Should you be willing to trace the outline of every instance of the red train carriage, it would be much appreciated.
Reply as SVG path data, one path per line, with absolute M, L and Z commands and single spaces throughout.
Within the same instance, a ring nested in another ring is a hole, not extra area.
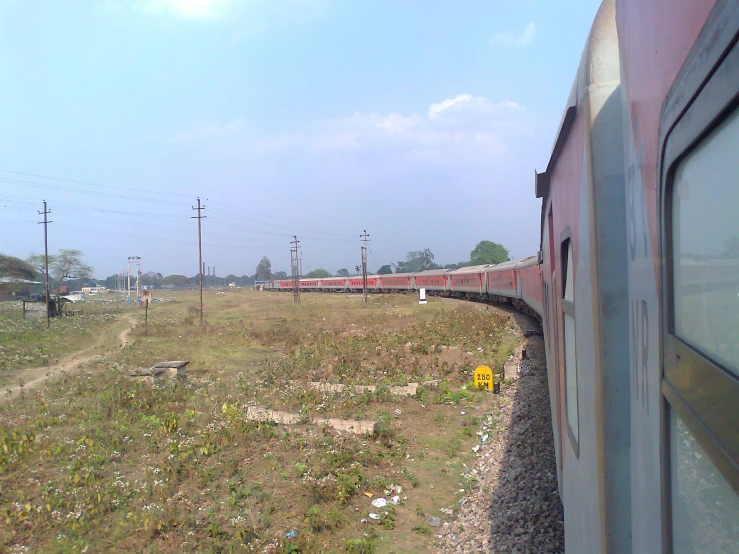
M 394 290 L 411 290 L 414 274 L 408 273 L 404 274 L 398 274 L 382 275 L 378 277 L 379 284 L 379 288 L 384 291 L 385 290 L 393 291 Z
M 565 525 L 565 549 L 568 553 L 631 552 L 631 495 L 629 462 L 630 424 L 624 416 L 629 412 L 629 384 L 627 335 L 628 313 L 625 252 L 626 240 L 620 74 L 614 0 L 605 0 L 594 22 L 565 110 L 546 171 L 536 176 L 536 194 L 543 199 L 542 257 L 543 261 L 543 323 L 547 345 L 547 360 L 560 494 L 563 500 Z M 638 549 L 644 552 L 658 552 L 662 550 Z
M 299 287 L 301 291 L 310 291 L 314 292 L 320 290 L 320 279 L 301 279 L 299 282 Z
M 739 299 L 737 295 L 739 253 L 736 248 L 739 226 L 736 212 L 739 202 L 737 145 L 739 141 L 739 2 L 718 0 L 619 0 L 617 12 L 619 48 L 621 63 L 626 178 L 626 253 L 628 269 L 628 333 L 631 351 L 622 355 L 630 361 L 632 541 L 642 552 L 735 552 L 739 541 Z
M 491 295 L 495 295 L 512 298 L 520 298 L 517 292 L 517 278 L 515 268 L 518 261 L 509 261 L 495 265 L 489 266 L 486 271 L 487 283 L 487 293 Z
M 323 290 L 346 291 L 349 287 L 347 278 L 322 278 L 321 281 L 321 289 Z
M 415 274 L 415 289 L 424 288 L 429 291 L 436 291 L 445 292 L 450 290 L 450 283 L 449 274 L 451 270 L 447 269 L 441 269 L 439 270 L 428 270 Z
M 354 277 L 349 279 L 349 290 L 363 290 L 363 281 L 362 277 Z M 367 276 L 367 286 L 368 290 L 373 289 L 377 289 L 379 280 L 377 276 Z
M 450 290 L 458 296 L 467 297 L 484 297 L 486 290 L 486 271 L 489 265 L 482 265 L 480 266 L 471 266 L 458 269 L 450 272 Z
M 541 317 L 543 313 L 542 300 L 542 282 L 541 269 L 538 261 L 538 257 L 534 256 L 520 261 L 516 263 L 517 295 L 519 299 Z

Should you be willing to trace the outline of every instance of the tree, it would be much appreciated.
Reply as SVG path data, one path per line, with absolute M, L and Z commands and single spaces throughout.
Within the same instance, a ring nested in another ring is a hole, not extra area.
M 152 286 L 158 283 L 163 278 L 161 273 L 151 271 L 141 275 L 141 284 L 148 286 Z
M 183 275 L 179 275 L 175 274 L 176 275 L 170 275 L 165 277 L 160 280 L 160 285 L 165 285 L 184 286 L 190 284 L 190 279 Z
M 45 271 L 45 256 L 42 254 L 32 254 L 27 258 L 26 262 L 32 266 L 40 275 L 43 275 Z M 48 260 L 50 270 L 56 258 L 52 255 L 49 255 Z
M 275 273 L 274 272 L 273 278 L 276 279 L 287 279 L 288 277 L 287 273 L 284 271 L 279 271 Z
M 105 287 L 109 289 L 114 289 L 116 286 L 118 282 L 118 275 L 116 274 L 114 275 L 108 276 L 103 282 Z
M 29 281 L 33 280 L 37 277 L 38 273 L 36 268 L 27 262 L 18 258 L 0 254 L 0 278 L 10 278 L 10 280 L 16 280 Z M 0 293 L 4 294 L 9 290 L 13 290 L 15 283 L 10 282 L 6 283 L 0 282 Z
M 271 263 L 266 256 L 261 259 L 256 269 L 256 280 L 261 281 L 265 281 L 270 279 L 271 275 Z
M 93 268 L 82 261 L 83 252 L 73 249 L 61 249 L 54 257 L 54 262 L 50 269 L 58 282 L 69 280 L 78 280 L 91 278 Z
M 336 276 L 339 277 L 349 277 L 349 272 L 347 269 L 343 268 L 344 269 L 340 269 L 336 272 Z
M 387 264 L 379 268 L 378 272 L 376 272 L 380 275 L 384 275 L 391 274 L 393 273 L 391 265 Z
M 509 260 L 509 252 L 503 245 L 490 241 L 484 240 L 479 242 L 470 254 L 470 265 L 498 264 Z
M 418 272 L 426 270 L 435 269 L 441 267 L 434 263 L 434 255 L 429 249 L 425 249 L 422 251 L 412 251 L 407 254 L 405 262 L 399 262 L 398 266 L 402 266 L 403 272 Z M 400 272 L 397 268 L 395 272 Z
M 323 268 L 319 268 L 308 273 L 307 276 L 309 278 L 326 278 L 331 276 L 329 272 Z

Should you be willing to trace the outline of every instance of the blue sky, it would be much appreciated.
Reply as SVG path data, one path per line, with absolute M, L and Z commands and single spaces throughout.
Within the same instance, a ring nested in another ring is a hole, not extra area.
M 371 236 L 370 269 L 402 259 L 408 251 L 431 248 L 440 264 L 464 261 L 479 240 L 502 242 L 516 258 L 536 254 L 540 203 L 534 197 L 533 170 L 544 168 L 598 3 L 591 0 L 445 1 L 423 0 L 103 0 L 82 2 L 0 0 L 0 252 L 21 257 L 44 250 L 38 213 L 45 198 L 51 210 L 50 249 L 80 249 L 101 278 L 123 269 L 128 256 L 142 256 L 142 271 L 197 274 L 197 235 L 191 207 L 199 195 L 206 207 L 203 225 L 204 261 L 221 276 L 253 274 L 260 257 L 267 254 L 276 270 L 289 268 L 289 239 L 294 234 L 301 240 L 304 269 L 353 267 L 359 260 L 359 234 L 366 228 Z

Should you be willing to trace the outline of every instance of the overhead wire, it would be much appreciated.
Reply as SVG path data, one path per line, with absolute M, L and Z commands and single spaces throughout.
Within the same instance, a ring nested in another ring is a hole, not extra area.
M 249 238 L 254 235 L 289 239 L 297 233 L 306 240 L 325 242 L 354 242 L 356 235 L 333 227 L 318 225 L 296 225 L 296 222 L 240 209 L 234 209 L 231 205 L 207 198 L 210 204 L 209 211 L 219 217 L 211 217 L 209 227 L 216 227 L 216 232 L 209 230 L 205 236 L 231 238 Z M 191 207 L 189 203 L 179 201 L 112 192 L 107 191 L 130 192 L 152 196 L 192 198 L 192 195 L 182 193 L 157 191 L 102 184 L 5 169 L 0 168 L 0 172 L 27 177 L 101 188 L 108 191 L 86 190 L 82 188 L 0 176 L 0 182 L 13 185 L 86 195 L 94 197 L 145 202 L 174 207 Z M 82 214 L 86 220 L 99 221 L 158 231 L 167 231 L 179 234 L 187 231 L 176 224 L 181 218 L 183 223 L 186 216 L 175 213 L 140 212 L 129 210 L 120 210 L 88 206 L 73 205 L 62 203 L 54 203 L 56 213 L 69 214 Z M 161 236 L 144 236 L 132 234 L 126 229 L 94 229 L 72 225 L 57 220 L 56 226 L 60 228 L 152 241 L 164 241 L 168 243 L 189 244 L 189 241 Z M 211 243 L 205 242 L 205 246 L 234 248 L 242 250 L 283 250 L 284 246 L 270 245 Z M 128 221 L 90 214 L 111 214 L 144 219 L 169 219 L 166 225 Z M 31 198 L 2 196 L 0 202 L 17 205 L 35 206 L 39 201 Z M 20 224 L 37 222 L 5 219 L 4 223 Z M 228 234 L 218 233 L 219 229 L 226 229 Z M 250 223 L 259 227 L 248 226 L 243 223 Z
M 183 193 L 152 191 L 127 187 L 101 184 L 64 178 L 22 172 L 0 168 L 0 172 L 33 177 L 71 183 L 98 187 L 112 189 L 124 190 L 136 192 L 143 192 L 149 194 L 156 194 L 174 196 L 191 197 L 191 195 L 187 195 Z

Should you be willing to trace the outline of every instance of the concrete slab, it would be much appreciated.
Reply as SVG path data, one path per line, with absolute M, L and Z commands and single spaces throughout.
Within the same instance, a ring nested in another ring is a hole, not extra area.
M 144 382 L 149 386 L 157 388 L 163 387 L 170 381 L 176 379 L 180 381 L 185 381 L 187 377 L 186 372 L 186 367 L 190 361 L 179 360 L 177 361 L 168 361 L 160 362 L 149 368 L 138 368 L 127 372 L 127 375 L 133 377 L 142 377 Z
M 320 426 L 327 425 L 333 429 L 340 432 L 348 432 L 356 434 L 363 434 L 374 433 L 377 423 L 370 420 L 356 420 L 333 418 L 311 417 L 307 419 L 312 424 Z M 255 406 L 248 406 L 246 415 L 247 419 L 253 421 L 269 421 L 287 425 L 300 423 L 302 419 L 300 414 L 290 412 L 268 409 Z
M 518 370 L 518 363 L 511 361 L 504 363 L 504 377 L 511 379 L 517 379 L 519 375 Z
M 333 392 L 340 393 L 346 390 L 350 390 L 356 393 L 361 394 L 365 392 L 375 392 L 378 388 L 374 385 L 350 385 L 316 382 L 310 382 L 309 386 L 314 390 L 326 393 L 331 393 Z M 416 396 L 419 383 L 410 383 L 406 386 L 393 386 L 389 387 L 391 394 L 402 396 Z

